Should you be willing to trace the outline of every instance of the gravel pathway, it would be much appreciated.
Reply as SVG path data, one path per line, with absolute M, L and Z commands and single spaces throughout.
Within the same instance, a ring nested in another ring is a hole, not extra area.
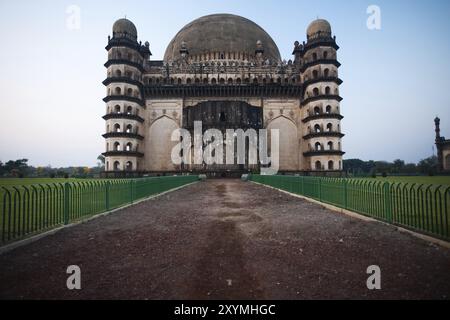
M 389 226 L 374 222 L 367 222 L 328 210 L 319 205 L 261 186 L 236 180 L 211 180 L 196 184 L 75 227 L 63 230 L 53 235 L 0 256 L 0 298 L 15 299 L 429 299 L 450 299 L 450 250 L 423 241 Z M 68 265 L 78 265 L 81 269 L 82 290 L 70 291 L 66 286 Z M 367 267 L 377 264 L 381 269 L 381 290 L 367 290 Z

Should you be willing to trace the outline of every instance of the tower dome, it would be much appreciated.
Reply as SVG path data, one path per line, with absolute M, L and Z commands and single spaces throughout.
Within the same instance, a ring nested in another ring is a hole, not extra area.
M 322 35 L 326 35 L 331 37 L 332 30 L 331 27 L 330 23 L 326 20 L 322 19 L 319 19 L 315 20 L 308 26 L 307 31 L 307 36 L 308 38 L 313 37 L 320 33 Z
M 249 56 L 254 56 L 255 52 L 258 48 L 257 43 L 264 48 L 264 54 L 265 58 L 275 62 L 281 61 L 280 53 L 278 47 L 268 33 L 257 24 L 245 18 L 230 14 L 214 14 L 199 18 L 190 23 L 180 30 L 169 44 L 165 52 L 164 61 L 175 61 L 181 58 L 180 50 L 183 49 L 183 43 L 188 51 L 190 56 L 199 56 L 212 53 L 229 54 L 233 56 L 240 53 Z
M 113 37 L 114 35 L 123 36 L 128 36 L 134 39 L 137 39 L 137 30 L 135 25 L 129 20 L 125 18 L 116 21 L 113 26 Z

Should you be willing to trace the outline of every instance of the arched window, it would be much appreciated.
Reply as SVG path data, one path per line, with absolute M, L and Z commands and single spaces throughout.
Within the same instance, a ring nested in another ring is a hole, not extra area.
M 178 85 L 181 85 L 182 83 L 182 79 L 180 78 L 179 77 L 177 81 Z
M 127 108 L 127 115 L 131 115 L 132 113 L 132 108 L 133 107 L 129 106 Z
M 121 113 L 121 109 L 119 105 L 116 105 L 114 108 L 114 112 L 120 114 Z
M 320 161 L 316 161 L 315 164 L 315 170 L 322 170 L 322 166 Z
M 228 84 L 233 84 L 233 79 L 231 78 L 228 79 Z
M 329 95 L 331 91 L 330 87 L 327 86 L 325 89 L 325 94 L 328 95 Z
M 245 78 L 244 81 L 244 83 L 249 84 L 250 83 L 250 79 L 249 78 Z
M 330 105 L 329 104 L 326 108 L 326 112 L 327 114 L 331 114 L 331 111 L 332 109 Z
M 120 162 L 119 161 L 115 161 L 114 164 L 114 171 L 120 171 Z
M 328 150 L 333 150 L 333 142 L 329 141 L 331 142 L 328 142 Z
M 319 94 L 319 89 L 318 88 L 314 88 L 313 90 L 313 94 L 314 96 L 318 96 Z
M 128 126 L 127 124 L 126 131 L 124 132 L 128 133 L 132 133 L 132 126 L 130 123 Z
M 328 170 L 334 170 L 334 162 L 330 160 L 328 163 Z
M 200 83 L 200 79 L 199 78 L 195 78 L 195 84 L 199 84 Z
M 131 161 L 128 161 L 126 164 L 126 171 L 132 171 L 133 169 L 133 165 Z
M 222 122 L 226 122 L 226 116 L 225 112 L 221 112 L 220 115 L 220 121 Z
M 322 146 L 320 142 L 317 142 L 315 145 L 315 151 L 322 151 L 323 150 Z
M 316 115 L 320 115 L 321 114 L 321 110 L 320 107 L 316 106 L 314 109 L 314 114 Z
M 218 81 L 214 78 L 212 78 L 211 82 L 212 84 L 216 84 L 217 82 Z
M 313 70 L 313 79 L 317 79 L 318 77 L 318 71 L 317 70 Z
M 121 128 L 120 124 L 115 124 L 114 127 L 114 132 L 121 132 Z
M 258 84 L 258 78 L 254 78 L 253 80 L 253 84 Z
M 224 78 L 220 78 L 220 84 L 225 84 L 225 79 Z
M 317 59 L 317 53 L 313 53 L 312 57 L 313 61 L 316 61 Z
M 324 72 L 324 77 L 329 77 L 329 69 L 325 69 Z
M 242 81 L 241 82 L 241 78 L 237 78 L 236 81 L 236 83 L 240 85 Z
M 328 52 L 326 51 L 324 51 L 323 56 L 324 59 L 327 59 L 328 57 Z
M 106 166 L 105 167 L 106 171 L 109 171 L 109 161 L 106 161 Z
M 332 132 L 332 124 L 330 123 L 328 123 L 326 127 L 327 128 L 327 132 Z
M 117 95 L 121 95 L 121 88 L 117 87 L 115 89 L 115 94 Z
M 116 77 L 121 77 L 122 73 L 121 74 L 121 70 L 116 70 L 115 73 Z
M 127 89 L 127 94 L 128 96 L 132 96 L 133 92 L 134 91 L 130 88 Z
M 127 143 L 126 146 L 125 150 L 128 151 L 132 151 L 132 146 L 133 148 L 132 143 Z
M 121 151 L 121 146 L 119 142 L 115 142 L 114 145 L 114 151 Z
M 316 124 L 314 127 L 314 132 L 316 133 L 320 133 L 321 132 L 321 128 L 319 124 Z
M 204 78 L 203 80 L 203 84 L 208 84 L 208 78 Z
M 191 78 L 187 78 L 186 82 L 187 84 L 191 84 Z

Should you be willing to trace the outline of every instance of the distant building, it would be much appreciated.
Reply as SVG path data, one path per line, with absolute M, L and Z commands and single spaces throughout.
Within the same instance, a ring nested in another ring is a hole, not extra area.
M 446 140 L 445 137 L 440 136 L 440 119 L 437 117 L 435 120 L 436 142 L 438 161 L 438 165 L 439 171 L 450 171 L 450 140 Z
M 180 30 L 168 46 L 163 61 L 150 60 L 151 53 L 149 43 L 138 42 L 137 30 L 134 24 L 125 18 L 114 22 L 112 37 L 108 40 L 107 78 L 103 83 L 107 87 L 106 108 L 106 135 L 105 167 L 107 172 L 115 173 L 124 171 L 154 173 L 181 171 L 207 172 L 226 171 L 243 171 L 254 169 L 248 166 L 214 165 L 175 166 L 171 161 L 171 150 L 175 143 L 170 141 L 173 129 L 182 128 L 192 130 L 194 121 L 202 121 L 204 130 L 211 128 L 224 129 L 280 129 L 280 171 L 285 172 L 311 171 L 316 172 L 338 172 L 342 170 L 342 134 L 339 86 L 342 82 L 338 75 L 340 64 L 337 59 L 338 46 L 330 25 L 325 19 L 314 20 L 307 29 L 307 42 L 295 42 L 293 51 L 294 59 L 288 61 L 282 60 L 277 46 L 271 37 L 260 26 L 245 18 L 228 14 L 216 14 L 200 18 L 190 23 Z

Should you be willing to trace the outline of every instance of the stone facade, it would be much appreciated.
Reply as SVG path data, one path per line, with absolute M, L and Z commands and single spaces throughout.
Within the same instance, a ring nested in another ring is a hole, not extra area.
M 138 42 L 137 29 L 130 20 L 120 19 L 113 25 L 113 36 L 108 38 L 107 79 L 103 82 L 107 89 L 105 118 L 106 124 L 106 164 L 106 172 L 122 171 L 158 173 L 184 170 L 205 171 L 205 167 L 180 167 L 172 164 L 171 151 L 176 142 L 171 142 L 171 133 L 178 128 L 187 128 L 190 116 L 205 122 L 212 121 L 211 126 L 220 129 L 280 129 L 280 172 L 316 171 L 325 172 L 338 172 L 342 170 L 342 144 L 341 119 L 339 86 L 342 82 L 338 76 L 337 52 L 339 48 L 332 33 L 330 24 L 324 20 L 313 21 L 307 29 L 307 41 L 294 43 L 293 60 L 282 60 L 275 42 L 262 28 L 249 20 L 238 16 L 222 14 L 207 16 L 194 21 L 181 30 L 169 44 L 163 61 L 152 61 L 149 43 Z M 230 166 L 219 170 L 250 170 L 250 166 L 238 167 Z M 212 171 L 219 168 L 206 168 Z

